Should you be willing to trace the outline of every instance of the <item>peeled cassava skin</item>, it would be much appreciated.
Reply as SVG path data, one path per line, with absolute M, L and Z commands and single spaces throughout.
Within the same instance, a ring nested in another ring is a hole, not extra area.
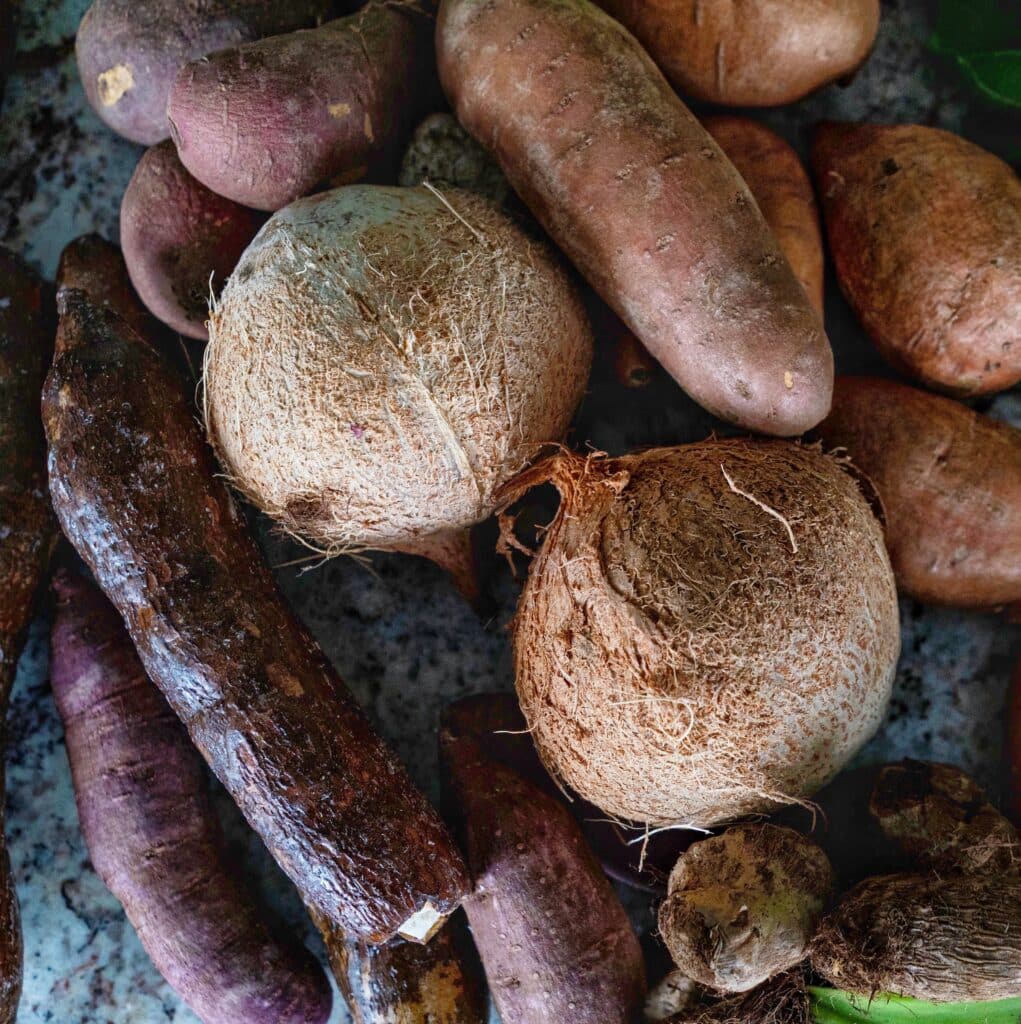
M 312 29 L 281 35 L 209 55 L 180 69 L 168 101 L 168 116 L 181 161 L 198 180 L 217 193 L 256 209 L 277 210 L 325 181 L 337 185 L 357 180 L 398 151 L 414 126 L 438 96 L 432 48 L 433 17 L 426 4 L 412 0 L 370 0 L 359 12 Z
M 877 488 L 886 516 L 886 543 L 900 590 L 926 603 L 963 607 L 989 607 L 1021 600 L 1021 431 L 980 415 L 959 402 L 882 378 L 842 377 L 837 379 L 832 412 L 816 431 L 827 449 L 845 452 Z
M 507 501 L 548 480 L 561 491 L 561 505 L 530 571 L 514 622 L 515 684 L 535 742 L 549 771 L 610 815 L 655 826 L 682 824 L 704 827 L 805 798 L 829 780 L 873 733 L 884 715 L 900 646 L 896 592 L 879 524 L 855 481 L 838 462 L 813 449 L 777 441 L 710 441 L 613 459 L 561 453 L 524 473 L 507 491 Z
M 739 174 L 678 97 L 637 41 L 610 17 L 585 0 L 443 0 L 438 20 L 437 43 L 441 81 L 461 123 L 496 157 L 508 179 L 555 241 L 648 349 L 694 399 L 718 416 L 755 431 L 786 436 L 798 435 L 819 421 L 829 408 L 833 370 L 832 355 L 823 328 Z
M 752 0 L 706 3 L 702 0 L 595 0 L 636 35 L 666 75 L 682 93 L 701 100 L 733 106 L 772 106 L 793 102 L 824 85 L 850 74 L 865 60 L 876 37 L 880 15 L 880 0 Z
M 1021 379 L 1021 181 L 1008 164 L 974 144 L 948 132 L 922 125 L 867 125 L 827 123 L 818 127 L 813 141 L 812 162 L 840 287 L 883 356 L 898 369 L 933 388 L 960 395 L 981 395 L 1011 387 Z
M 543 443 L 561 439 L 587 382 L 592 342 L 582 305 L 568 277 L 545 245 L 532 241 L 486 199 L 466 193 L 353 185 L 296 202 L 273 217 L 246 251 L 211 317 L 205 372 L 206 420 L 210 438 L 231 480 L 247 497 L 293 533 L 327 552 L 375 548 L 417 551 L 448 565 L 453 559 L 438 547 L 493 511 L 495 490 L 534 458 Z
M 1017 875 L 953 875 L 944 877 L 936 873 L 875 876 L 861 883 L 823 920 L 813 944 L 811 959 L 813 968 L 835 987 L 868 997 L 878 992 L 888 992 L 937 1003 L 992 1001 L 1016 997 L 1021 990 L 1021 878 Z

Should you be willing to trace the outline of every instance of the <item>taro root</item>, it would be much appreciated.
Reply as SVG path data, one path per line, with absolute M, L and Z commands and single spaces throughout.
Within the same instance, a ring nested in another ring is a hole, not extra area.
M 1012 824 L 989 803 L 980 787 L 963 772 L 951 765 L 906 760 L 883 767 L 879 772 L 869 802 L 869 810 L 887 839 L 893 842 L 913 869 L 997 874 L 1021 871 L 1021 838 Z
M 793 830 L 766 824 L 747 824 L 732 827 L 722 834 L 693 844 L 679 859 L 669 879 L 668 896 L 659 909 L 659 932 L 678 967 L 697 982 L 719 992 L 744 993 L 803 961 L 808 946 L 833 886 L 833 871 L 824 853 L 815 843 Z
M 663 1024 L 810 1024 L 814 1019 L 810 1011 L 810 1004 L 802 973 L 797 970 L 776 978 L 744 994 L 729 997 L 715 1002 L 697 1001 L 687 1006 L 680 1012 L 664 1021 Z
M 530 239 L 486 199 L 463 192 L 438 193 L 431 189 L 351 186 L 296 202 L 273 217 L 247 249 L 211 317 L 205 372 L 206 423 L 213 445 L 235 487 L 290 532 L 327 553 L 384 548 L 426 555 L 452 571 L 465 592 L 473 589 L 466 557 L 467 529 L 493 512 L 495 490 L 534 458 L 543 443 L 561 439 L 586 384 L 591 357 L 591 334 L 578 294 L 550 249 Z
M 935 873 L 876 876 L 856 886 L 820 924 L 811 952 L 812 967 L 833 986 L 864 996 L 887 992 L 936 1003 L 993 1001 L 1017 996 L 1021 989 L 1021 877 L 990 874 L 941 876 Z
M 856 482 L 843 465 L 812 448 L 766 440 L 711 441 L 613 459 L 560 453 L 521 475 L 504 493 L 508 503 L 534 486 L 551 481 L 561 492 L 561 506 L 531 567 L 514 622 L 515 684 L 536 745 L 550 772 L 612 817 L 659 826 L 683 824 L 705 826 L 803 799 L 833 776 L 876 729 L 885 711 L 900 645 L 896 593 L 880 525 Z

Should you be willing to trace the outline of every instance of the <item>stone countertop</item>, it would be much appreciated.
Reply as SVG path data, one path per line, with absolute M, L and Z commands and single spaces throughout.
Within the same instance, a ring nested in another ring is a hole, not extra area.
M 195 1018 L 155 972 L 118 905 L 93 872 L 79 832 L 62 734 L 48 685 L 48 613 L 45 606 L 34 623 L 15 683 L 8 750 L 8 837 L 23 915 L 26 972 L 20 1024 L 194 1024 Z M 303 552 L 259 525 L 260 533 L 286 593 L 377 725 L 405 760 L 417 782 L 436 798 L 435 730 L 442 705 L 465 694 L 513 686 L 506 629 L 519 586 L 494 559 L 489 585 L 493 613 L 484 622 L 468 609 L 437 569 L 411 557 L 380 556 L 368 567 L 347 558 L 318 565 L 300 561 Z M 28 0 L 0 119 L 0 238 L 52 278 L 61 248 L 78 234 L 94 230 L 116 240 L 119 199 L 142 150 L 109 132 L 85 104 L 73 58 L 73 34 L 88 0 Z M 909 755 L 959 763 L 995 790 L 1000 756 L 1003 695 L 1021 632 L 995 617 L 931 609 L 902 601 L 903 652 L 888 720 L 858 760 L 868 762 Z M 919 0 L 885 2 L 879 41 L 869 62 L 848 87 L 830 87 L 803 102 L 759 115 L 803 150 L 810 124 L 825 118 L 925 122 L 958 131 L 1016 162 L 1019 120 L 966 98 L 955 75 L 924 49 L 930 29 L 930 8 Z M 625 392 L 614 383 L 603 360 L 597 360 L 592 386 L 575 423 L 574 439 L 616 454 L 637 446 L 699 439 L 718 426 L 663 377 L 641 392 Z M 216 800 L 238 868 L 255 882 L 283 925 L 300 930 L 317 949 L 314 933 L 289 886 L 219 789 Z M 827 297 L 827 325 L 842 372 L 885 372 L 831 281 Z M 1021 395 L 1015 390 L 982 408 L 1021 427 Z M 643 929 L 651 922 L 649 897 L 630 895 L 627 902 Z M 347 1020 L 338 1000 L 334 1021 Z

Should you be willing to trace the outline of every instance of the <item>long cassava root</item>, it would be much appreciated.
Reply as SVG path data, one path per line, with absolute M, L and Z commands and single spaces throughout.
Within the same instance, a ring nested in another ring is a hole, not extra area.
M 421 940 L 459 904 L 468 887 L 464 866 L 444 826 L 365 718 L 312 638 L 291 614 L 215 468 L 180 378 L 145 338 L 81 290 L 61 290 L 56 356 L 44 391 L 43 408 L 49 446 L 51 495 L 64 530 L 124 619 L 147 672 L 187 727 L 192 739 L 311 908 L 329 924 L 368 941 L 385 941 L 400 931 Z
M 58 608 L 52 631 L 51 679 L 56 703 L 62 719 L 81 826 L 93 866 L 122 905 L 156 967 L 205 1024 L 323 1024 L 330 1015 L 331 994 L 321 967 L 305 949 L 275 940 L 255 910 L 252 893 L 244 891 L 227 859 L 208 794 L 205 770 L 184 729 L 160 693 L 147 678 L 118 614 L 98 589 L 82 577 L 65 571 L 54 580 Z

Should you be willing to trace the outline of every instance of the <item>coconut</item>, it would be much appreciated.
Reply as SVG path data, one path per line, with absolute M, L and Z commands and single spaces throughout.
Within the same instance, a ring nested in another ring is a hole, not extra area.
M 351 185 L 298 201 L 274 214 L 245 251 L 211 315 L 204 377 L 207 432 L 228 476 L 247 498 L 293 534 L 328 554 L 372 548 L 423 553 L 457 571 L 463 567 L 465 529 L 493 512 L 495 491 L 536 456 L 543 443 L 561 439 L 586 384 L 591 358 L 591 335 L 577 291 L 550 249 L 528 237 L 487 200 L 465 192 Z
M 561 505 L 530 571 L 513 624 L 517 691 L 533 738 L 550 773 L 611 816 L 652 826 L 708 826 L 804 799 L 831 778 L 876 730 L 886 710 L 900 645 L 897 600 L 881 526 L 848 467 L 816 450 L 784 441 L 716 440 L 613 459 L 560 453 L 528 470 L 506 490 L 505 502 L 548 480 L 561 490 Z

